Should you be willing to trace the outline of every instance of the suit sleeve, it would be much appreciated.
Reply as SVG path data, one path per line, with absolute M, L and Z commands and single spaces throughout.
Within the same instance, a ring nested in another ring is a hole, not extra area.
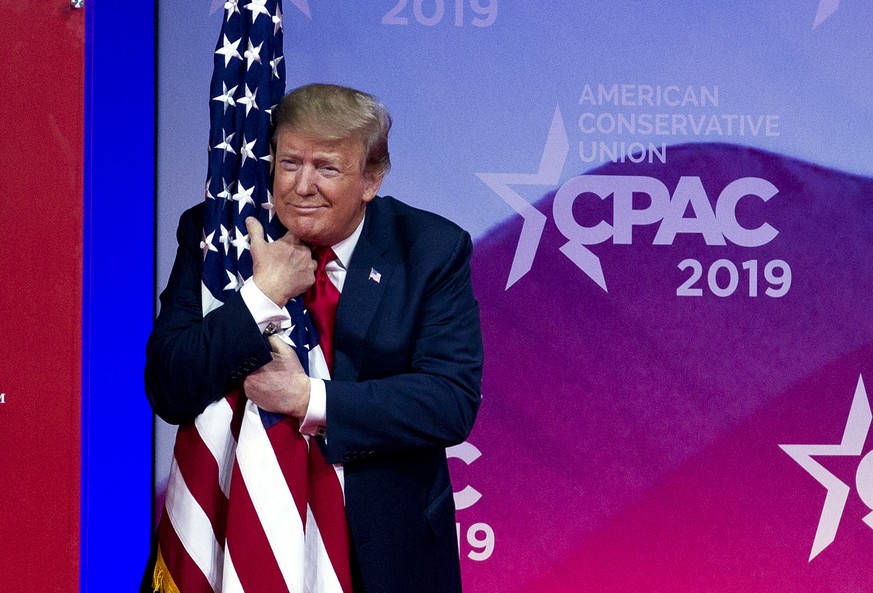
M 413 291 L 420 302 L 413 308 L 415 312 L 408 359 L 404 368 L 377 378 L 363 377 L 362 381 L 327 381 L 327 457 L 329 462 L 351 462 L 388 453 L 425 448 L 444 448 L 464 441 L 472 428 L 480 402 L 483 351 L 478 305 L 473 295 L 470 270 L 471 242 L 468 233 L 459 232 L 451 235 L 457 241 L 444 247 L 444 236 L 420 247 L 420 256 L 433 260 L 427 267 L 424 286 L 419 292 Z M 385 311 L 383 317 L 391 318 L 392 312 Z
M 160 296 L 161 308 L 147 344 L 145 376 L 146 391 L 154 412 L 169 423 L 179 424 L 191 421 L 211 403 L 225 396 L 244 376 L 270 361 L 271 357 L 268 343 L 261 333 L 239 294 L 235 293 L 220 307 L 202 316 L 201 285 L 202 255 L 199 246 L 202 224 L 202 210 L 196 208 L 188 211 L 181 218 L 177 234 L 179 244 L 175 261 L 167 287 Z

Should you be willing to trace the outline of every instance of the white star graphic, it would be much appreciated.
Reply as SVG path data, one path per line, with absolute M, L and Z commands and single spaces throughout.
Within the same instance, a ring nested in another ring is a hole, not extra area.
M 240 148 L 240 153 L 242 158 L 240 166 L 241 168 L 245 163 L 247 158 L 256 159 L 256 156 L 252 150 L 257 141 L 256 139 L 250 142 L 246 141 L 245 137 L 244 137 L 242 146 Z
M 236 133 L 231 133 L 230 135 L 226 135 L 224 130 L 222 130 L 222 134 L 223 138 L 222 142 L 216 145 L 215 148 L 225 150 L 225 157 L 228 152 L 235 154 L 236 153 L 231 144 L 233 137 Z
M 224 4 L 224 8 L 227 12 L 226 13 L 226 21 L 229 21 L 233 13 L 239 14 L 238 0 L 227 0 Z
M 240 40 L 231 43 L 225 34 L 223 36 L 223 46 L 214 52 L 217 54 L 223 55 L 225 60 L 225 67 L 229 64 L 230 60 L 235 57 L 242 60 L 242 57 L 237 50 Z
M 232 183 L 230 187 L 222 177 L 222 184 L 223 188 L 222 191 L 217 194 L 217 198 L 229 199 L 231 194 L 231 189 Z
M 252 195 L 254 189 L 254 185 L 250 188 L 246 189 L 240 182 L 238 185 L 239 189 L 232 197 L 233 200 L 238 202 L 239 212 L 240 214 L 247 203 L 254 206 L 254 202 Z
M 256 102 L 257 92 L 257 88 L 252 92 L 246 83 L 244 88 L 245 92 L 245 97 L 237 99 L 237 103 L 245 105 L 246 109 L 245 114 L 246 112 L 246 117 L 252 108 L 259 109 Z
M 273 77 L 279 78 L 278 67 L 284 56 L 280 56 L 270 61 L 270 65 L 272 70 Z
M 205 260 L 209 251 L 217 252 L 218 250 L 213 243 L 215 232 L 216 231 L 212 231 L 207 237 L 204 230 L 200 246 L 203 252 L 203 259 Z
M 819 3 L 813 25 L 813 29 L 817 28 L 818 26 L 832 15 L 839 8 L 840 0 L 819 0 Z
M 248 5 L 245 6 L 246 9 L 251 11 L 252 15 L 252 23 L 254 23 L 259 15 L 263 14 L 270 18 L 272 18 L 265 6 L 267 0 L 251 0 Z
M 854 396 L 842 439 L 840 444 L 778 445 L 782 449 L 827 490 L 825 499 L 809 559 L 811 561 L 833 542 L 850 492 L 850 486 L 842 481 L 813 458 L 815 456 L 861 456 L 873 418 L 862 377 L 859 377 Z M 869 508 L 873 509 L 873 453 L 869 453 L 860 461 L 856 474 L 856 488 L 861 499 Z M 873 529 L 873 512 L 863 518 L 864 522 Z
M 227 285 L 225 285 L 223 290 L 231 290 L 238 291 L 240 287 L 240 283 L 238 277 L 230 272 L 231 271 L 225 270 L 228 277 L 229 281 Z
M 235 101 L 233 97 L 238 86 L 235 86 L 230 89 L 227 89 L 226 83 L 222 82 L 223 93 L 220 95 L 211 99 L 214 101 L 219 101 L 223 103 L 223 112 L 226 113 L 227 108 L 230 106 L 235 106 Z
M 308 3 L 308 0 L 291 0 L 291 3 L 302 13 L 307 17 L 312 19 Z M 238 0 L 229 0 L 226 4 L 224 0 L 212 0 L 209 11 L 209 15 L 214 14 L 223 4 L 226 10 L 227 8 L 227 4 L 233 2 L 235 6 Z M 277 17 L 281 20 L 281 12 L 277 12 L 277 16 L 272 18 L 275 24 Z M 239 12 L 238 7 L 235 12 Z
M 272 146 L 270 149 L 270 154 L 260 157 L 261 158 L 258 160 L 262 160 L 268 162 L 270 167 L 270 174 L 274 173 L 273 172 L 273 167 L 274 161 L 272 151 Z
M 232 245 L 236 248 L 237 252 L 237 258 L 241 257 L 240 256 L 245 250 L 250 249 L 249 236 L 243 233 L 237 229 L 235 234 L 235 238 L 231 241 Z
M 274 24 L 274 35 L 280 31 L 278 30 L 283 30 L 283 25 L 282 21 L 283 15 L 281 8 L 281 5 L 277 3 L 276 10 L 276 14 L 272 17 L 272 21 Z
M 265 202 L 260 206 L 268 211 L 268 222 L 272 222 L 273 217 L 275 216 L 273 200 L 272 195 L 269 189 L 267 191 L 267 198 Z
M 229 230 L 221 224 L 220 229 L 220 236 L 219 241 L 222 245 L 224 249 L 225 254 L 229 253 L 229 249 L 231 241 Z
M 569 152 L 569 144 L 559 106 L 556 106 L 537 173 L 480 173 L 476 174 L 488 187 L 498 195 L 523 218 L 524 222 L 505 289 L 510 287 L 531 269 L 538 246 L 547 218 L 509 186 L 514 185 L 536 185 L 555 186 L 559 182 L 565 161 Z M 606 290 L 601 271 L 599 284 Z M 578 255 L 574 253 L 570 258 L 575 262 Z M 591 261 L 585 261 L 586 267 L 591 268 Z M 600 261 L 595 261 L 598 269 Z M 588 250 L 583 250 L 593 257 Z
M 215 199 L 215 195 L 214 197 L 211 193 L 210 187 L 211 185 L 211 177 L 208 177 L 205 186 L 205 195 L 206 199 Z
M 250 67 L 254 62 L 261 63 L 260 52 L 263 42 L 262 42 L 256 47 L 254 47 L 250 38 L 248 41 L 248 49 L 243 53 L 247 63 L 246 68 L 247 72 Z

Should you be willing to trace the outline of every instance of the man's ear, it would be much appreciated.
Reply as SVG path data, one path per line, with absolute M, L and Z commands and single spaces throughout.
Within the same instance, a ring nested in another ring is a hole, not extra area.
M 365 187 L 362 201 L 366 203 L 374 199 L 383 180 L 386 173 L 382 172 L 377 174 L 369 172 L 364 172 L 364 179 Z

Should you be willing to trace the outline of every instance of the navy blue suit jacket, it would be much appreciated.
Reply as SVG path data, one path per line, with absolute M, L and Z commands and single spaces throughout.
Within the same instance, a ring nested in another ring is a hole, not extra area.
M 367 592 L 449 593 L 461 590 L 453 500 L 444 448 L 467 439 L 479 406 L 483 355 L 478 307 L 472 292 L 469 266 L 471 243 L 469 235 L 451 222 L 388 197 L 378 197 L 369 203 L 362 233 L 351 260 L 337 311 L 333 379 L 327 382 L 327 437 L 324 450 L 329 462 L 344 464 L 346 507 L 354 551 Z M 222 397 L 236 382 L 271 359 L 269 346 L 237 293 L 204 318 L 200 311 L 200 284 L 202 205 L 184 213 L 178 230 L 179 250 L 147 350 L 146 387 L 155 412 L 170 423 L 189 422 L 210 403 Z M 372 270 L 381 275 L 379 283 L 370 278 Z

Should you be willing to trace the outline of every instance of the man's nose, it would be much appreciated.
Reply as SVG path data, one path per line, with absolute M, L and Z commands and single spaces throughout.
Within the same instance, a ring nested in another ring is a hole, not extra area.
M 315 180 L 315 168 L 304 164 L 298 171 L 295 186 L 295 192 L 300 196 L 311 195 L 317 192 Z

